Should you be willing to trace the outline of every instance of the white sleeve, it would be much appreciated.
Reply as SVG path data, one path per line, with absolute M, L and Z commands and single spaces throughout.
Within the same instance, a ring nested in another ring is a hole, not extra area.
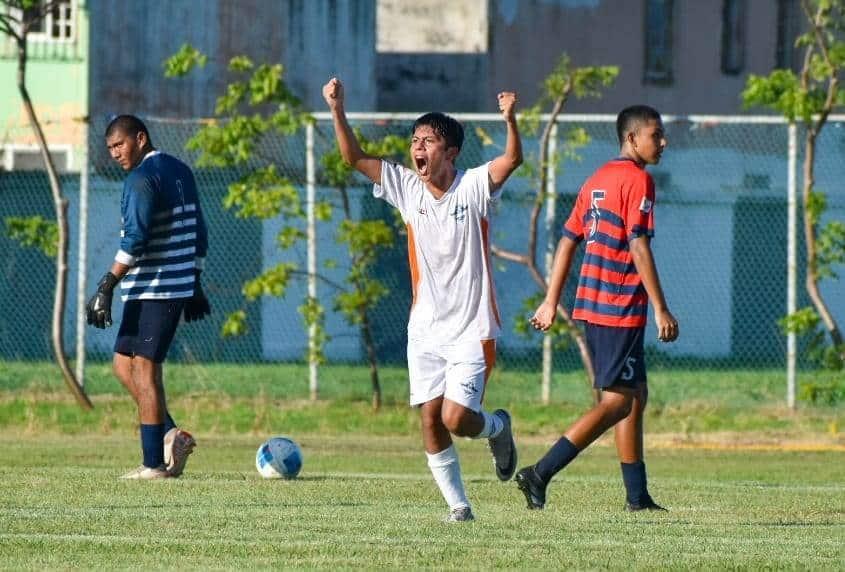
M 489 167 L 489 162 L 480 166 L 467 170 L 466 175 L 472 178 L 473 182 L 474 197 L 479 210 L 486 216 L 489 205 L 496 202 L 501 197 L 503 185 L 497 189 L 493 189 L 490 182 Z
M 399 210 L 403 220 L 407 220 L 406 216 L 408 197 L 409 184 L 415 175 L 414 172 L 401 165 L 395 164 L 388 161 L 382 160 L 381 171 L 381 184 L 375 184 L 373 188 L 373 196 L 384 200 Z

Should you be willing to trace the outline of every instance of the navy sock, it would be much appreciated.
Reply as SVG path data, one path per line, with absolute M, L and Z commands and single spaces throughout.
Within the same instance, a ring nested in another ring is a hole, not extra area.
M 561 437 L 555 444 L 535 466 L 535 472 L 544 482 L 548 483 L 555 474 L 561 470 L 567 465 L 579 454 L 580 450 L 565 437 Z
M 164 460 L 164 450 L 163 446 L 164 430 L 165 424 L 147 425 L 142 423 L 140 427 L 142 449 L 143 453 L 143 464 L 148 467 L 155 468 L 162 464 Z
M 164 428 L 164 432 L 165 434 L 169 431 L 177 426 L 176 422 L 174 421 L 169 412 L 170 411 L 165 411 Z
M 623 480 L 626 490 L 626 497 L 628 502 L 635 505 L 642 505 L 650 499 L 647 489 L 647 481 L 645 465 L 643 461 L 639 461 L 632 463 L 620 463 L 622 472 Z

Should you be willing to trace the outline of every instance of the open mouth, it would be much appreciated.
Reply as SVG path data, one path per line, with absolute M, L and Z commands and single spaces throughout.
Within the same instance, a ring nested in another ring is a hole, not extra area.
M 414 157 L 415 166 L 417 171 L 419 175 L 426 175 L 428 171 L 428 166 L 426 158 L 422 156 Z

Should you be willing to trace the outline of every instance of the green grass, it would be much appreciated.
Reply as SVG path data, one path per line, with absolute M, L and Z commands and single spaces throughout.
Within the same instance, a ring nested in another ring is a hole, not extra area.
M 298 437 L 306 458 L 301 478 L 290 482 L 261 480 L 252 466 L 258 439 L 247 434 L 202 438 L 181 480 L 125 483 L 116 477 L 138 462 L 137 442 L 130 434 L 72 436 L 11 434 L 0 436 L 0 567 L 7 569 L 81 568 L 86 569 L 332 568 L 555 569 L 841 569 L 845 560 L 845 486 L 842 481 L 843 452 L 744 451 L 653 448 L 648 458 L 652 494 L 671 509 L 667 514 L 630 514 L 623 512 L 621 478 L 612 448 L 602 445 L 589 449 L 551 484 L 547 511 L 527 512 L 515 484 L 495 481 L 485 447 L 477 442 L 458 441 L 468 492 L 478 518 L 473 524 L 449 525 L 440 522 L 446 510 L 428 473 L 418 438 L 303 434 Z M 529 440 L 521 449 L 522 460 L 529 461 L 540 455 L 546 444 Z
M 383 367 L 380 371 L 385 407 L 375 416 L 370 407 L 370 384 L 366 368 L 353 366 L 326 366 L 320 369 L 320 399 L 316 404 L 308 401 L 308 374 L 306 366 L 286 364 L 241 365 L 197 365 L 169 364 L 164 373 L 170 408 L 179 423 L 202 433 L 226 434 L 241 433 L 265 434 L 279 431 L 332 433 L 358 431 L 379 435 L 417 435 L 418 427 L 417 413 L 407 406 L 407 371 L 401 367 Z M 738 434 L 764 440 L 822 441 L 845 444 L 843 406 L 802 406 L 794 413 L 785 407 L 785 379 L 782 370 L 655 370 L 650 372 L 650 394 L 646 420 L 647 431 L 685 441 Z M 82 412 L 70 398 L 53 365 L 45 363 L 0 362 L 0 430 L 27 429 L 31 434 L 46 431 L 68 433 L 98 431 L 107 433 L 124 429 L 135 415 L 133 404 L 106 364 L 92 364 L 87 368 L 86 389 L 96 407 L 92 412 Z M 558 373 L 554 375 L 551 405 L 541 405 L 538 372 L 495 369 L 484 401 L 489 408 L 506 407 L 512 411 L 521 435 L 552 435 L 560 432 L 590 405 L 591 396 L 580 372 Z
M 783 406 L 784 378 L 780 370 L 651 371 L 646 440 L 651 493 L 672 511 L 665 515 L 623 513 L 623 492 L 611 438 L 606 437 L 585 452 L 552 483 L 547 511 L 529 512 L 514 484 L 495 481 L 484 444 L 458 440 L 467 489 L 479 520 L 464 526 L 441 523 L 446 510 L 424 462 L 417 411 L 408 408 L 405 368 L 381 368 L 385 405 L 377 414 L 371 410 L 367 370 L 351 366 L 322 367 L 320 401 L 308 401 L 307 368 L 295 365 L 167 365 L 166 380 L 170 407 L 177 421 L 196 435 L 200 443 L 182 479 L 157 482 L 123 482 L 116 477 L 140 462 L 135 407 L 104 363 L 89 367 L 85 386 L 96 408 L 85 413 L 73 402 L 51 364 L 0 361 L 0 569 L 89 568 L 104 569 L 177 568 L 402 568 L 475 569 L 501 567 L 533 569 L 842 569 L 845 562 L 845 509 L 843 407 L 801 405 L 794 413 Z M 556 374 L 550 406 L 540 404 L 537 372 L 498 370 L 485 397 L 488 408 L 509 407 L 513 415 L 522 464 L 532 463 L 591 402 L 580 373 Z M 260 480 L 253 464 L 257 445 L 271 434 L 290 434 L 304 447 L 305 463 L 301 478 L 290 482 Z

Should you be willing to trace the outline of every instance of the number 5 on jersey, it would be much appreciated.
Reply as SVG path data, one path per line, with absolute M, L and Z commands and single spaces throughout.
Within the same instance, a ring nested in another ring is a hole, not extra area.
M 600 210 L 598 204 L 601 201 L 605 199 L 606 194 L 606 190 L 593 190 L 591 193 L 591 211 L 590 211 L 592 222 L 587 241 L 587 243 L 591 243 L 595 241 L 594 237 L 597 232 L 600 218 Z

